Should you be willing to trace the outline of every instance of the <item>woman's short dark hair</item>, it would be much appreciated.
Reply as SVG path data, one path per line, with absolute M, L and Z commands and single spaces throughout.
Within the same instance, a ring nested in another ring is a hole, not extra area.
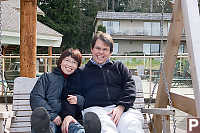
M 63 52 L 62 53 L 59 58 L 58 62 L 57 63 L 57 67 L 60 68 L 61 66 L 62 61 L 65 57 L 69 57 L 69 56 L 73 58 L 74 60 L 78 62 L 78 67 L 80 67 L 82 60 L 82 56 L 81 52 L 77 49 L 70 48 L 68 49 L 67 49 Z
M 101 32 L 102 31 L 98 31 L 94 36 L 91 43 L 91 48 L 93 49 L 95 45 L 95 44 L 98 39 L 102 41 L 108 46 L 110 47 L 110 53 L 114 52 L 113 51 L 113 43 L 114 43 L 112 38 L 109 34 Z

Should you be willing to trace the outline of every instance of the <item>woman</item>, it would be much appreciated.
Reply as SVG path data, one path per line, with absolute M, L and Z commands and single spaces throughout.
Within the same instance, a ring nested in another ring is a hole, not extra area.
M 49 73 L 44 73 L 38 80 L 30 94 L 30 101 L 31 107 L 33 111 L 31 118 L 32 132 L 37 133 L 56 133 L 61 132 L 61 125 L 62 127 L 62 133 L 84 133 L 85 131 L 83 127 L 78 123 L 74 116 L 77 116 L 76 112 L 78 112 L 76 107 L 78 106 L 74 107 L 79 101 L 78 105 L 83 105 L 83 97 L 79 95 L 79 91 L 77 89 L 79 84 L 75 82 L 79 75 L 79 69 L 76 69 L 81 66 L 82 56 L 79 50 L 70 48 L 64 51 L 59 58 L 57 65 L 53 72 Z M 65 109 L 61 111 L 61 99 L 66 99 L 72 101 L 73 104 L 68 104 Z M 65 93 L 65 95 L 61 95 L 64 87 L 68 89 L 68 93 Z M 66 97 L 68 94 L 76 94 L 76 96 L 72 95 L 69 95 L 68 99 Z M 62 120 L 64 121 L 62 124 Z

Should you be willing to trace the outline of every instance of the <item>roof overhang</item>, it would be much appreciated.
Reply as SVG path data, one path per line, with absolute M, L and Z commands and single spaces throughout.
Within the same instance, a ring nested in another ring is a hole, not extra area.
M 20 12 L 15 8 L 16 4 L 16 3 L 11 4 L 12 2 L 12 0 L 5 2 L 2 2 L 2 11 L 1 18 L 2 16 L 1 27 L 2 32 L 1 35 L 1 41 L 2 45 L 20 45 Z M 45 46 L 60 47 L 63 35 L 54 30 L 46 25 L 42 24 L 41 22 L 37 21 L 37 46 Z M 13 1 L 17 2 L 19 0 L 13 0 Z
M 54 36 L 41 34 L 37 34 L 37 46 L 45 46 L 60 47 L 62 40 L 62 36 Z M 2 39 L 1 41 L 2 45 L 20 45 L 20 33 L 16 32 L 6 31 L 2 31 Z

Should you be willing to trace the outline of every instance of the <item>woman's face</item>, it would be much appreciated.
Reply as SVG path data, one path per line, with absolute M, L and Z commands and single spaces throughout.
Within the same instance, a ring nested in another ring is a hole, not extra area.
M 74 60 L 71 56 L 67 56 L 69 57 L 66 57 L 62 60 L 61 65 L 61 70 L 65 73 L 63 74 L 69 75 L 73 73 L 78 67 L 78 62 Z

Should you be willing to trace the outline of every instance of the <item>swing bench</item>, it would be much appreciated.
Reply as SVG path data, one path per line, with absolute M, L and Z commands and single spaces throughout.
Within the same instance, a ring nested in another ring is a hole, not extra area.
M 30 105 L 30 93 L 36 82 L 38 78 L 33 78 L 19 77 L 15 79 L 14 84 L 13 101 L 13 105 L 12 109 L 15 113 L 15 115 L 11 120 L 10 133 L 31 133 L 31 128 L 30 117 L 32 113 Z M 136 100 L 133 107 L 143 112 L 145 120 L 143 128 L 144 128 L 145 133 L 149 133 L 149 128 L 146 117 L 146 113 L 162 115 L 165 116 L 170 115 L 174 115 L 174 111 L 173 110 L 165 109 L 157 108 L 159 109 L 145 109 L 144 97 L 143 93 L 142 84 L 140 77 L 136 76 L 134 76 L 134 79 L 136 83 Z M 165 130 L 164 127 L 163 130 Z

